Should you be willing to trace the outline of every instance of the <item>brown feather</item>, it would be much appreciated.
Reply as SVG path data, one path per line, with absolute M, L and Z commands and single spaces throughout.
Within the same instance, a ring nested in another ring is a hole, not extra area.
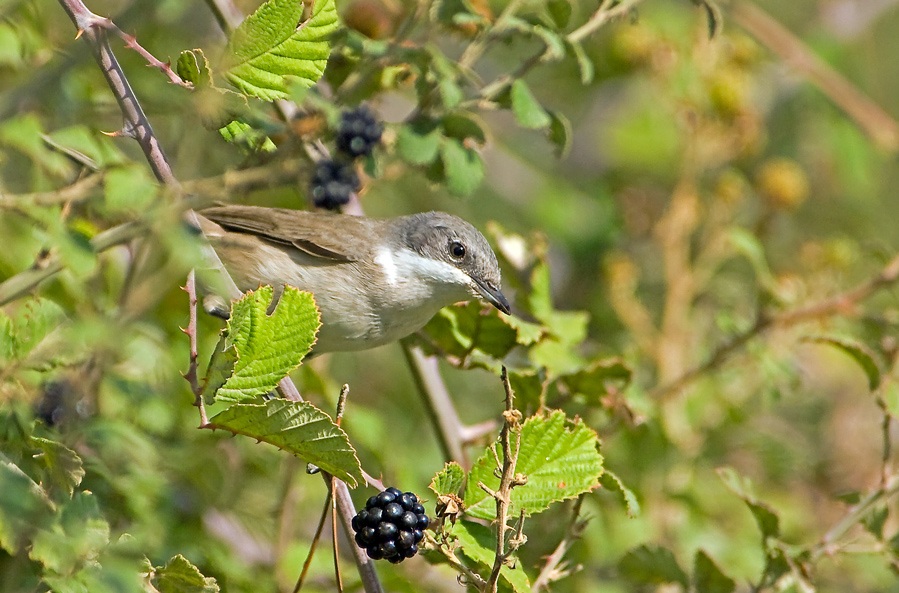
M 272 242 L 292 246 L 308 255 L 340 262 L 356 261 L 360 258 L 349 254 L 369 254 L 372 250 L 364 239 L 371 236 L 371 227 L 382 222 L 371 219 L 326 213 L 250 206 L 229 205 L 208 208 L 201 211 L 202 215 L 229 231 L 254 235 Z M 340 235 L 330 232 L 329 218 L 340 217 L 342 226 L 348 230 Z

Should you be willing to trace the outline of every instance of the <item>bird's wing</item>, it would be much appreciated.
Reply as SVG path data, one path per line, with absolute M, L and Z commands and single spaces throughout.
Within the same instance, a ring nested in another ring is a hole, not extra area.
M 353 242 L 350 238 L 328 231 L 329 219 L 339 217 L 344 219 L 343 225 L 365 225 L 367 220 L 356 217 L 345 217 L 335 214 L 251 206 L 229 205 L 201 209 L 200 214 L 230 231 L 255 235 L 273 242 L 292 246 L 311 256 L 343 262 L 353 261 L 357 258 L 350 255 L 348 248 Z M 353 237 L 366 236 L 362 233 L 352 233 Z

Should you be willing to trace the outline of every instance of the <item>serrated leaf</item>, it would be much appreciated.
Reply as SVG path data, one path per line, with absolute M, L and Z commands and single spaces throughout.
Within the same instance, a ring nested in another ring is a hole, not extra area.
M 828 335 L 802 337 L 803 342 L 826 344 L 834 347 L 849 355 L 861 368 L 867 377 L 869 390 L 873 391 L 877 389 L 881 382 L 881 371 L 872 350 L 863 343 L 848 337 Z
M 694 558 L 694 574 L 693 576 L 695 591 L 703 593 L 732 593 L 736 587 L 735 581 L 723 573 L 714 561 L 702 550 L 698 550 Z
M 760 529 L 764 538 L 779 536 L 779 518 L 769 505 L 757 500 L 751 492 L 751 482 L 739 475 L 733 468 L 721 468 L 716 471 L 727 488 L 739 497 L 748 506 Z
M 477 349 L 497 359 L 503 358 L 517 344 L 517 332 L 491 311 L 484 313 L 485 309 L 479 302 L 470 302 L 464 305 L 444 307 L 426 327 L 426 333 L 448 353 L 461 356 Z
M 511 107 L 517 121 L 524 127 L 534 129 L 541 129 L 549 126 L 552 120 L 548 113 L 540 104 L 531 92 L 527 84 L 522 79 L 517 79 L 512 83 L 510 91 Z
M 460 545 L 460 551 L 467 558 L 491 570 L 494 563 L 496 537 L 490 528 L 475 523 L 464 521 L 458 521 L 451 529 L 451 534 L 457 538 Z M 531 588 L 529 580 L 518 561 L 514 568 L 504 565 L 500 572 L 500 578 L 507 583 L 515 593 L 529 593 Z
M 555 411 L 547 415 L 535 416 L 526 420 L 521 427 L 521 442 L 515 472 L 527 475 L 527 483 L 512 489 L 510 515 L 516 517 L 522 510 L 528 516 L 548 509 L 551 503 L 573 498 L 597 487 L 603 470 L 598 435 L 580 420 L 570 422 L 562 411 Z M 494 491 L 499 487 L 499 479 L 494 472 L 496 468 L 495 457 L 488 448 L 471 469 L 463 498 L 468 516 L 489 520 L 495 518 L 495 500 L 477 485 L 482 482 Z M 500 455 L 499 442 L 492 445 Z
M 454 195 L 464 197 L 474 192 L 480 185 L 484 176 L 484 166 L 479 154 L 475 150 L 464 147 L 460 141 L 447 137 L 441 145 L 440 153 L 443 166 L 448 190 Z
M 0 548 L 15 555 L 36 529 L 48 523 L 53 519 L 55 508 L 42 489 L 16 465 L 0 453 Z
M 177 59 L 175 68 L 177 73 L 181 78 L 197 87 L 213 87 L 212 72 L 209 62 L 202 49 L 197 48 L 195 49 L 182 51 Z
M 229 343 L 224 349 L 234 348 L 236 359 L 232 373 L 215 394 L 216 399 L 228 401 L 241 401 L 271 392 L 282 379 L 299 366 L 302 360 L 311 348 L 320 324 L 319 312 L 310 293 L 286 286 L 273 312 L 268 314 L 274 292 L 272 286 L 264 286 L 257 290 L 249 292 L 233 304 L 227 330 L 227 339 Z
M 417 165 L 423 165 L 433 162 L 438 156 L 442 138 L 438 121 L 423 117 L 414 120 L 400 127 L 397 136 L 397 150 L 399 154 L 406 162 Z
M 649 585 L 659 585 L 671 583 L 677 583 L 687 590 L 688 584 L 688 576 L 679 565 L 671 551 L 662 547 L 642 545 L 630 551 L 619 561 L 618 568 L 622 575 L 632 582 Z
M 308 402 L 298 402 L 279 399 L 266 401 L 262 404 L 235 404 L 210 419 L 210 427 L 224 430 L 257 439 L 294 454 L 326 471 L 354 487 L 363 480 L 359 460 L 344 431 L 325 413 Z
M 242 148 L 248 153 L 272 153 L 276 151 L 277 147 L 271 139 L 265 133 L 242 121 L 233 120 L 224 126 L 219 128 L 219 132 L 223 139 L 230 143 L 235 144 Z
M 232 65 L 225 71 L 225 77 L 241 92 L 268 101 L 287 98 L 289 94 L 286 78 L 291 76 L 307 86 L 313 86 L 323 74 L 331 49 L 329 37 L 338 28 L 338 21 L 335 0 L 318 0 L 313 3 L 312 14 L 308 20 L 303 21 L 305 3 L 298 0 L 269 0 L 243 21 L 233 34 L 228 47 Z
M 547 131 L 549 140 L 554 145 L 554 153 L 557 158 L 562 158 L 567 155 L 570 150 L 572 142 L 572 130 L 570 121 L 563 113 L 554 111 L 548 111 L 551 121 Z
M 640 508 L 639 503 L 634 492 L 627 488 L 616 474 L 606 469 L 600 479 L 600 482 L 603 488 L 611 492 L 615 492 L 619 493 L 625 505 L 626 513 L 629 518 L 636 518 L 640 513 Z
M 47 529 L 42 529 L 36 534 L 29 553 L 29 557 L 55 572 L 63 574 L 70 573 L 86 563 L 95 562 L 100 553 L 109 543 L 110 527 L 100 514 L 96 497 L 90 492 L 84 491 L 76 494 L 70 502 L 62 507 L 59 521 Z
M 464 482 L 465 473 L 461 466 L 455 462 L 449 462 L 434 476 L 428 488 L 438 495 L 457 494 L 460 492 Z
M 64 490 L 68 496 L 73 496 L 74 488 L 80 484 L 85 474 L 81 459 L 74 451 L 55 441 L 37 437 L 30 437 L 29 443 L 42 452 L 36 456 L 46 469 L 48 480 L 53 486 Z
M 526 346 L 533 344 L 540 340 L 546 334 L 546 330 L 542 325 L 526 321 L 522 318 L 512 314 L 499 317 L 504 323 L 516 331 L 517 339 L 518 344 Z
M 165 566 L 154 569 L 153 574 L 153 584 L 160 593 L 218 593 L 220 589 L 215 579 L 211 577 L 205 577 L 196 566 L 191 563 L 183 556 L 179 554 L 169 560 Z

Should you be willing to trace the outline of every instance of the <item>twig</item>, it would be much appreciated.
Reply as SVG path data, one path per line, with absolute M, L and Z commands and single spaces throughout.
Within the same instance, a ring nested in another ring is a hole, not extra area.
M 776 315 L 768 316 L 763 315 L 748 329 L 714 351 L 706 361 L 684 373 L 672 381 L 653 390 L 650 394 L 655 398 L 665 398 L 679 391 L 706 373 L 718 367 L 733 354 L 754 338 L 774 327 L 785 328 L 807 321 L 824 318 L 834 314 L 842 313 L 849 314 L 863 301 L 878 291 L 899 281 L 899 255 L 893 257 L 879 273 L 851 289 L 813 304 Z
M 426 405 L 426 410 L 435 429 L 445 460 L 458 462 L 464 467 L 470 465 L 464 450 L 462 437 L 463 425 L 453 404 L 448 390 L 439 373 L 438 361 L 434 356 L 429 356 L 418 346 L 407 340 L 402 340 L 401 345 L 415 382 Z
M 93 173 L 75 181 L 71 184 L 54 191 L 40 192 L 21 194 L 12 194 L 0 195 L 0 209 L 18 209 L 36 206 L 54 206 L 69 203 L 78 203 L 86 200 L 95 195 L 94 191 L 103 181 L 103 173 Z
M 120 134 L 134 138 L 140 145 L 151 168 L 158 179 L 167 185 L 178 186 L 178 182 L 149 122 L 109 44 L 104 24 L 107 20 L 89 11 L 81 0 L 59 0 L 62 7 L 72 20 L 80 37 L 85 38 L 122 111 L 125 121 Z
M 129 48 L 133 50 L 146 60 L 150 66 L 163 72 L 169 79 L 172 83 L 192 91 L 195 85 L 181 78 L 171 67 L 170 63 L 161 61 L 154 56 L 139 43 L 134 35 L 127 34 L 123 31 L 109 18 L 104 18 L 97 26 L 102 26 L 116 34 L 125 44 Z
M 332 504 L 332 494 L 328 489 L 325 501 L 316 530 L 299 576 L 292 593 L 297 593 L 301 590 L 312 561 L 318 543 L 321 537 L 327 517 L 331 514 Z
M 568 41 L 572 43 L 578 43 L 596 31 L 608 22 L 616 18 L 624 16 L 632 10 L 642 0 L 623 0 L 618 4 L 611 7 L 606 7 L 607 2 L 603 1 L 588 21 L 567 35 Z
M 188 274 L 186 284 L 182 289 L 189 294 L 189 320 L 187 328 L 181 329 L 189 337 L 189 369 L 183 375 L 190 385 L 195 397 L 194 405 L 198 408 L 200 416 L 200 428 L 209 425 L 203 399 L 203 389 L 199 382 L 198 376 L 197 323 L 197 300 L 195 273 L 192 269 Z
M 852 527 L 860 522 L 879 504 L 886 501 L 893 496 L 899 493 L 899 476 L 893 476 L 884 486 L 868 494 L 851 509 L 849 513 L 828 530 L 817 545 L 811 550 L 810 559 L 814 561 L 831 552 L 836 542 L 848 532 Z
M 580 519 L 580 513 L 585 494 L 576 499 L 572 509 L 572 515 L 564 537 L 547 559 L 543 567 L 532 585 L 532 592 L 537 593 L 546 588 L 552 583 L 569 574 L 569 570 L 562 568 L 564 557 L 573 545 L 581 536 L 588 521 Z
M 494 565 L 486 585 L 485 590 L 491 593 L 496 593 L 501 569 L 513 550 L 506 551 L 506 533 L 509 507 L 511 503 L 511 493 L 513 487 L 526 483 L 526 477 L 516 475 L 515 471 L 520 445 L 521 434 L 520 429 L 521 414 L 514 406 L 514 396 L 506 369 L 503 367 L 501 376 L 505 393 L 505 410 L 503 414 L 504 422 L 500 435 L 503 456 L 499 489 L 493 493 L 481 483 L 479 486 L 493 496 L 496 503 L 497 528 Z
M 857 123 L 871 139 L 881 147 L 892 152 L 899 150 L 899 122 L 862 92 L 842 75 L 816 55 L 799 39 L 755 4 L 743 1 L 734 4 L 732 14 L 735 21 L 780 57 L 845 111 L 847 115 Z

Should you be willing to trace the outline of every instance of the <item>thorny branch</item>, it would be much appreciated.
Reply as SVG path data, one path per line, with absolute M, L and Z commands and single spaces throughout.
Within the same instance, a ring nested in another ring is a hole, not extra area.
M 125 118 L 125 124 L 121 134 L 136 139 L 141 146 L 151 168 L 158 179 L 167 185 L 179 188 L 180 184 L 174 175 L 167 159 L 128 81 L 109 44 L 102 18 L 89 11 L 81 0 L 59 0 L 62 7 L 73 21 L 80 36 L 85 38 L 104 74 Z M 372 562 L 358 547 L 352 546 L 356 563 L 366 593 L 381 593 L 382 589 Z M 337 499 L 337 506 L 346 533 L 352 538 L 351 520 L 356 512 L 346 483 L 336 481 L 333 494 Z M 208 247 L 204 254 L 218 271 L 227 285 L 232 296 L 239 296 L 240 292 L 212 249 Z M 285 377 L 279 385 L 284 396 L 295 401 L 302 401 L 301 396 L 289 377 Z M 196 223 L 196 213 L 188 211 L 188 221 Z M 56 270 L 43 277 L 48 277 L 63 267 L 57 262 Z
M 190 385 L 195 397 L 194 405 L 198 408 L 200 416 L 200 428 L 209 425 L 203 399 L 203 390 L 198 378 L 197 322 L 197 298 L 195 273 L 192 269 L 188 275 L 186 284 L 182 288 L 188 294 L 189 302 L 189 322 L 187 328 L 181 329 L 189 337 L 189 367 L 187 372 L 183 375 Z
M 504 422 L 500 435 L 500 441 L 502 452 L 500 484 L 495 492 L 482 483 L 477 484 L 496 500 L 496 544 L 494 565 L 484 590 L 492 593 L 496 593 L 501 569 L 515 550 L 516 546 L 510 545 L 507 551 L 506 532 L 509 529 L 507 525 L 512 489 L 526 483 L 527 477 L 515 473 L 520 446 L 521 432 L 520 422 L 522 417 L 521 412 L 514 408 L 514 395 L 505 366 L 501 376 L 505 393 L 505 409 L 503 414 Z M 520 536 L 522 517 L 518 527 Z

